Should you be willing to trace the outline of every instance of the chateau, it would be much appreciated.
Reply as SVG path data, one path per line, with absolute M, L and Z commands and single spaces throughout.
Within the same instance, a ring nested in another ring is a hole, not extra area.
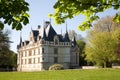
M 18 64 L 17 70 L 20 71 L 35 71 L 48 70 L 51 65 L 56 64 L 62 64 L 65 69 L 72 68 L 79 66 L 79 55 L 77 46 L 75 37 L 74 36 L 72 40 L 69 39 L 69 36 L 67 30 L 64 36 L 61 34 L 57 34 L 56 32 L 51 25 L 50 22 L 46 21 L 43 27 L 40 26 L 39 25 L 37 30 L 31 30 L 29 36 L 29 40 L 24 41 L 23 42 L 21 37 L 20 36 L 20 41 L 19 45 L 17 45 L 18 54 L 17 59 L 17 66 Z

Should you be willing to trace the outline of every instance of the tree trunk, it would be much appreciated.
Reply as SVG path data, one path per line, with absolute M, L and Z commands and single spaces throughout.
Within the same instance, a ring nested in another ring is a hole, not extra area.
M 103 63 L 103 65 L 104 63 L 103 68 L 111 68 L 112 66 L 111 62 L 107 61 L 103 61 L 105 62 Z
M 104 62 L 103 65 L 104 63 L 103 68 L 105 68 L 107 67 L 107 64 L 105 60 Z

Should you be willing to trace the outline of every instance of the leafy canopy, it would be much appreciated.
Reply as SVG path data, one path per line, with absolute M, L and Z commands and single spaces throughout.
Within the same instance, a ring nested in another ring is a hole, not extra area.
M 29 18 L 29 16 L 27 12 L 29 10 L 28 6 L 30 5 L 26 2 L 24 1 L 26 0 L 0 0 L 0 28 L 3 29 L 4 28 L 4 24 L 12 25 L 12 29 L 20 30 L 21 29 L 23 24 L 26 25 L 28 22 L 29 24 L 28 16 Z
M 87 38 L 88 41 L 87 41 L 85 49 L 86 59 L 87 60 L 92 62 L 95 63 L 95 64 L 100 66 L 101 65 L 105 67 L 106 67 L 114 61 L 117 60 L 115 61 L 119 61 L 120 59 L 120 53 L 117 53 L 118 50 L 119 52 L 119 48 L 118 46 L 120 42 L 119 40 L 120 34 L 120 24 L 118 23 L 116 23 L 112 22 L 111 18 L 113 17 L 105 17 L 107 18 L 103 18 L 97 22 L 91 30 L 89 30 Z
M 103 12 L 103 11 L 112 7 L 117 10 L 118 9 L 120 9 L 120 0 L 57 0 L 57 1 L 54 6 L 55 11 L 54 14 L 49 14 L 49 16 L 53 18 L 55 22 L 55 23 L 60 24 L 65 22 L 65 20 L 69 18 L 69 19 L 74 18 L 74 17 L 79 15 L 82 14 L 85 16 L 86 16 L 86 18 L 81 25 L 78 26 L 78 29 L 83 30 L 88 29 L 92 26 L 92 22 L 100 18 L 98 17 L 100 16 L 98 16 L 95 14 L 99 12 Z M 120 15 L 116 14 L 116 18 L 115 16 L 114 21 L 120 22 Z
M 87 56 L 86 57 L 87 60 L 90 61 L 91 61 L 100 66 L 102 64 L 105 66 L 103 67 L 107 67 L 107 64 L 105 63 L 110 63 L 118 59 L 118 57 L 116 53 L 116 51 L 117 47 L 116 47 L 118 43 L 118 42 L 117 38 L 112 34 L 115 34 L 115 32 L 110 33 L 108 32 L 103 32 L 101 33 L 99 32 L 94 35 L 94 39 L 90 41 L 90 44 L 87 44 L 86 47 L 85 51 Z

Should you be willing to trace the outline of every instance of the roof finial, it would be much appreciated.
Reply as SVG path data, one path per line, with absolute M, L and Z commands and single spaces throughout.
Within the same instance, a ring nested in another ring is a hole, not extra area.
M 50 25 L 51 23 L 51 17 L 50 19 Z
M 61 36 L 62 34 L 62 27 L 61 29 Z
M 67 20 L 66 23 L 66 34 L 68 32 L 67 29 Z
M 20 44 L 22 41 L 22 30 L 20 33 Z

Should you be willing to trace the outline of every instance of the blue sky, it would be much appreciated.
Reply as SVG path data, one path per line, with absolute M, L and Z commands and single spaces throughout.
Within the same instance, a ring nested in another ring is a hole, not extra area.
M 54 11 L 53 6 L 56 1 L 57 0 L 25 0 L 30 4 L 29 8 L 30 8 L 29 12 L 30 16 L 29 22 L 30 22 L 28 25 L 23 27 L 22 32 L 22 40 L 25 41 L 23 40 L 27 40 L 29 39 L 29 35 L 31 28 L 33 29 L 37 29 L 38 24 L 39 25 L 43 26 L 44 21 L 48 21 L 49 20 L 48 15 L 49 13 L 53 13 Z M 74 30 L 78 33 L 76 34 L 81 34 L 84 38 L 86 35 L 86 31 L 83 32 L 78 30 L 77 29 L 78 24 L 79 24 L 83 21 L 85 17 L 81 15 L 74 18 L 75 19 L 67 20 L 68 31 L 69 30 Z M 15 51 L 16 52 L 17 52 L 17 48 L 16 50 L 17 44 L 19 44 L 20 36 L 20 31 L 12 30 L 9 28 L 8 27 L 8 25 L 6 25 L 6 28 L 10 29 L 11 30 L 10 39 L 10 40 L 14 42 L 12 43 L 11 44 L 11 50 Z M 64 33 L 66 28 L 65 29 L 65 24 L 57 25 L 54 24 L 52 19 L 52 25 L 54 29 L 55 29 L 57 33 L 61 33 L 61 28 L 62 30 L 63 34 Z M 99 13 L 97 14 L 101 17 L 112 15 L 115 15 L 116 12 L 119 12 L 112 9 L 108 9 L 110 10 L 107 10 L 101 13 Z

